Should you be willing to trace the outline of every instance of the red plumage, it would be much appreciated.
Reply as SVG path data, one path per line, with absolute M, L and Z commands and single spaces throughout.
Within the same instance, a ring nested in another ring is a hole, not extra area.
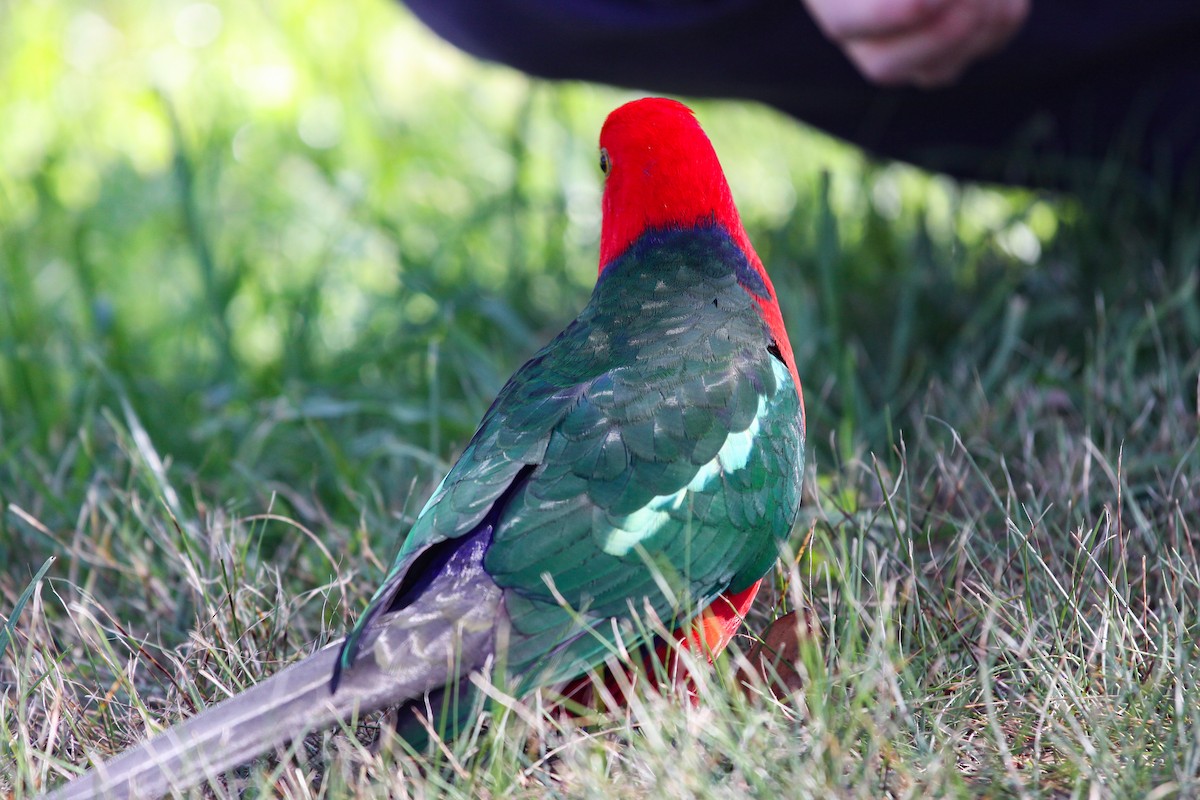
M 647 98 L 624 104 L 609 115 L 600 133 L 600 146 L 608 164 L 602 204 L 603 208 L 599 266 L 601 272 L 645 231 L 654 228 L 688 228 L 714 220 L 724 227 L 766 285 L 770 298 L 758 298 L 761 312 L 777 343 L 803 401 L 798 373 L 772 282 L 745 232 L 720 161 L 690 108 L 677 101 L 664 98 Z

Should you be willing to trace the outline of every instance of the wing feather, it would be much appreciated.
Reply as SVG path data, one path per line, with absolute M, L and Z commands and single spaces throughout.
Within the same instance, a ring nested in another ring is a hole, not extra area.
M 665 622 L 690 616 L 726 590 L 741 590 L 765 573 L 796 516 L 803 451 L 803 415 L 790 374 L 769 352 L 770 335 L 753 298 L 738 284 L 728 259 L 742 257 L 723 234 L 709 237 L 663 235 L 661 254 L 652 250 L 610 264 L 581 316 L 512 377 L 489 410 L 477 432 L 412 529 L 388 577 L 348 641 L 350 654 L 358 635 L 390 603 L 418 555 L 437 542 L 466 535 L 485 523 L 494 526 L 483 567 L 503 592 L 510 631 L 507 665 L 525 689 L 541 681 L 571 678 L 605 659 L 621 630 L 632 648 L 647 634 L 631 618 L 645 611 Z

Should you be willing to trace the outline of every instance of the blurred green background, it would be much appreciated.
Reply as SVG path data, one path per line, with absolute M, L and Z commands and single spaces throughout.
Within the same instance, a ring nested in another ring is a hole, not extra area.
M 77 529 L 81 498 L 100 487 L 135 479 L 123 454 L 164 461 L 159 473 L 192 493 L 178 502 L 257 510 L 267 506 L 307 521 L 393 518 L 440 475 L 509 373 L 585 303 L 596 268 L 600 185 L 594 142 L 607 111 L 638 93 L 580 85 L 551 85 L 471 60 L 433 37 L 396 4 L 378 0 L 233 2 L 32 1 L 0 5 L 0 423 L 0 506 L 17 505 L 52 530 Z M 1088 327 L 1109 284 L 1118 300 L 1133 281 L 1149 298 L 1175 296 L 1174 265 L 1194 263 L 1195 238 L 1168 247 L 1134 214 L 1122 225 L 1070 202 L 1029 192 L 962 185 L 897 164 L 880 164 L 760 106 L 707 102 L 694 104 L 721 155 L 753 240 L 775 278 L 806 388 L 815 465 L 889 449 L 940 380 L 990 397 L 1020 374 L 1033 385 L 1064 385 L 1089 422 L 1102 411 L 1065 379 L 1079 372 L 1096 342 Z M 10 513 L 0 514 L 0 563 L 38 564 L 54 543 Z M 1194 311 L 1173 322 L 1195 338 Z M 1135 356 L 1156 342 L 1141 339 L 1129 345 Z
M 596 273 L 601 187 L 595 141 L 607 112 L 642 92 L 542 83 L 455 52 L 388 0 L 218 2 L 106 0 L 0 0 L 0 744 L 0 792 L 32 793 L 63 778 L 93 753 L 112 753 L 346 631 L 374 588 L 409 524 L 508 376 L 585 304 Z M 531 762 L 527 735 L 498 725 L 461 773 L 336 757 L 317 796 L 379 796 L 391 789 L 464 797 L 585 793 L 595 796 L 745 796 L 749 786 L 814 796 L 1143 796 L 1162 784 L 1187 797 L 1197 761 L 1200 589 L 1194 520 L 1200 519 L 1200 305 L 1196 299 L 1200 230 L 1196 210 L 1135 189 L 1114 161 L 1074 196 L 964 184 L 870 158 L 760 106 L 690 100 L 721 156 L 751 238 L 774 278 L 805 387 L 809 441 L 804 503 L 791 545 L 810 545 L 804 561 L 775 573 L 745 629 L 758 632 L 785 610 L 811 607 L 826 643 L 806 656 L 806 688 L 797 704 L 743 703 L 740 690 L 699 708 L 668 703 L 609 736 L 575 735 Z

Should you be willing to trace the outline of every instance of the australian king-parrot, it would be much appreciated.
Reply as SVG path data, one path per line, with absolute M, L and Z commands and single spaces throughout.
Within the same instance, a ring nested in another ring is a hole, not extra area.
M 501 390 L 461 455 L 421 510 L 380 588 L 341 646 L 331 646 L 81 776 L 54 793 L 57 798 L 153 796 L 208 780 L 303 733 L 382 708 L 400 708 L 398 732 L 418 739 L 425 731 L 415 714 L 431 712 L 451 736 L 474 714 L 475 680 L 502 680 L 518 697 L 538 687 L 563 686 L 598 668 L 619 648 L 653 647 L 653 628 L 636 620 L 657 619 L 685 645 L 711 657 L 729 643 L 792 527 L 800 504 L 805 437 L 802 390 L 772 283 L 745 233 L 716 153 L 689 108 L 670 99 L 648 98 L 622 105 L 608 116 L 600 136 L 600 169 L 605 173 L 598 277 L 591 299 L 576 319 L 518 370 Z

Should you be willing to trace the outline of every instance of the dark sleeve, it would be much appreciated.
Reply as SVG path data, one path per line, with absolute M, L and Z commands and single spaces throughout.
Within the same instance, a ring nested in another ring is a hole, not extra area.
M 797 0 L 405 0 L 412 10 L 434 31 L 467 52 L 546 78 L 596 81 L 653 92 L 757 100 L 873 152 L 963 177 L 1049 185 L 1071 185 L 1077 176 L 1092 172 L 1092 162 L 1117 155 L 1144 172 L 1178 175 L 1199 158 L 1200 130 L 1200 4 L 1194 0 L 1156 0 L 1132 5 L 1125 0 L 1035 0 L 1025 27 L 1001 53 L 974 64 L 955 86 L 932 91 L 876 87 L 863 79 L 838 49 L 822 35 Z

